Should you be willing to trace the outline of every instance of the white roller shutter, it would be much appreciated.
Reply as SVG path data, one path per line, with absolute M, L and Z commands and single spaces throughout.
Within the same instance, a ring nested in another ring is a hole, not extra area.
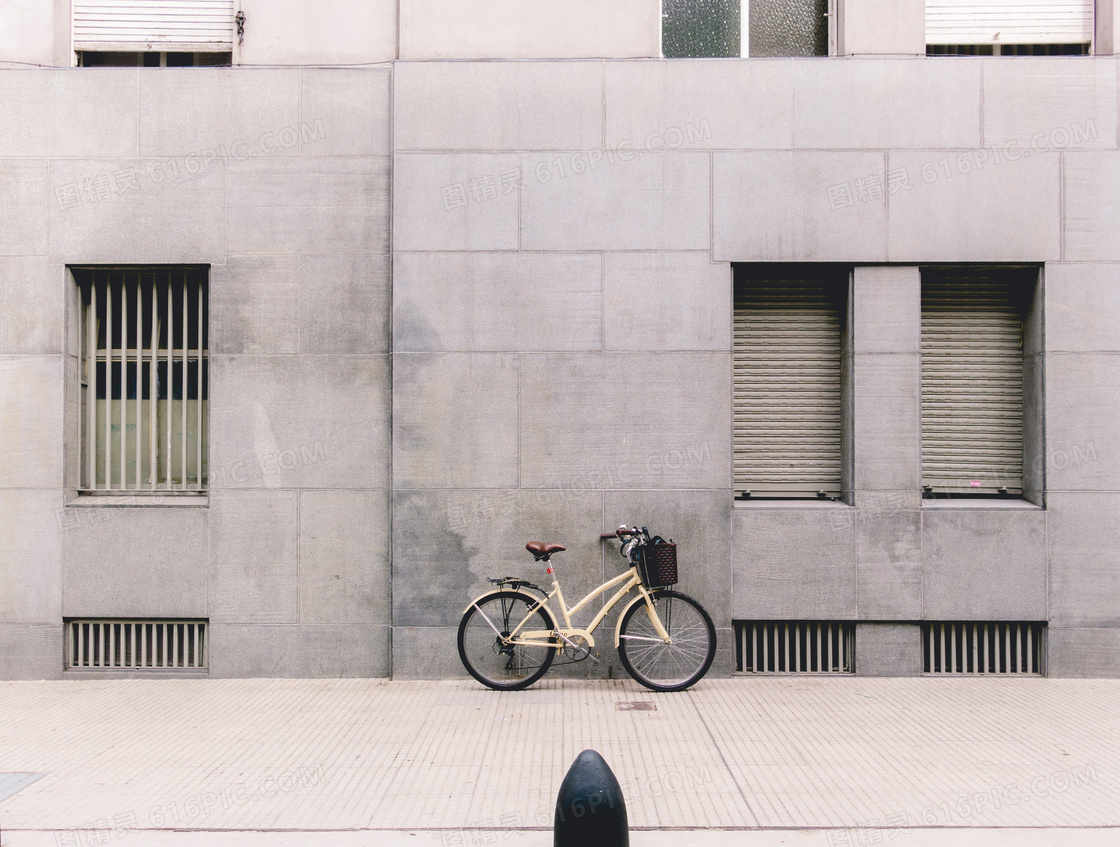
M 826 279 L 737 279 L 734 316 L 734 483 L 737 494 L 767 497 L 816 497 L 821 491 L 833 498 L 841 495 L 841 335 L 842 283 Z
M 75 50 L 108 51 L 138 51 L 147 49 L 194 52 L 227 52 L 232 51 L 235 13 L 233 0 L 73 0 L 73 38 Z
M 931 45 L 1000 44 L 1060 44 L 1091 43 L 1093 34 L 1093 0 L 955 0 L 926 0 L 926 43 Z
M 935 492 L 963 494 L 1022 494 L 1023 436 L 1023 297 L 1028 280 L 1024 273 L 975 273 L 965 276 L 949 272 L 923 271 L 922 288 L 921 353 L 921 391 L 922 485 Z

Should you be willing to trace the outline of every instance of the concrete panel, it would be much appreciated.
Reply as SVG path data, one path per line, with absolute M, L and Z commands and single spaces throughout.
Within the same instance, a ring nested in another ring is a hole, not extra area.
M 57 623 L 62 617 L 62 576 L 59 515 L 62 505 L 61 490 L 0 490 L 0 513 L 3 517 L 3 530 L 0 534 L 0 622 Z
M 1047 676 L 1059 678 L 1098 677 L 1115 678 L 1120 676 L 1120 628 L 1079 628 L 1047 627 Z
M 51 255 L 57 261 L 84 263 L 224 263 L 226 253 L 225 241 L 224 174 L 219 166 L 189 174 L 182 159 L 144 160 L 72 160 L 53 160 L 49 195 L 44 192 L 40 199 L 49 198 Z M 42 237 L 46 237 L 46 223 L 42 224 Z
M 868 496 L 860 492 L 859 501 L 865 504 L 856 512 L 857 606 L 860 618 L 874 620 L 916 620 L 922 617 L 922 600 L 921 512 L 903 508 L 907 499 L 904 492 L 876 492 Z
M 16 624 L 0 623 L 0 679 L 24 679 L 37 680 L 62 678 L 64 662 L 63 628 L 61 620 L 48 624 Z
M 678 546 L 678 569 L 680 581 L 674 588 L 696 598 L 710 614 L 717 628 L 731 628 L 732 575 L 731 552 L 731 498 L 727 492 L 644 492 L 606 492 L 602 533 L 611 532 L 621 524 L 648 526 L 651 533 L 673 540 Z M 628 562 L 619 553 L 620 544 L 614 542 L 606 544 L 606 575 L 611 575 L 628 567 Z
M 1120 532 L 1120 496 L 1114 493 L 1088 494 L 1051 492 L 1048 497 L 1049 522 L 1048 527 L 1049 576 L 1050 582 L 1048 619 L 1055 627 L 1102 626 L 1120 627 Z
M 927 508 L 923 510 L 922 553 L 924 580 L 924 620 L 1044 620 L 1047 614 L 1046 539 L 1046 511 L 1030 508 L 998 508 Z
M 226 265 L 213 268 L 210 279 L 210 352 L 215 354 L 295 353 L 299 348 L 299 278 L 300 262 L 298 257 L 234 256 L 229 258 Z
M 99 508 L 69 506 L 65 511 L 66 530 L 62 533 L 62 559 L 64 568 L 65 594 L 62 613 L 68 617 L 165 618 L 205 618 L 208 614 L 208 509 L 195 507 L 171 508 L 115 507 L 107 503 Z
M 919 676 L 922 671 L 922 639 L 920 626 L 912 624 L 859 623 L 856 627 L 856 650 L 855 671 L 858 676 L 887 677 L 900 677 Z
M 671 250 L 710 249 L 709 220 L 709 158 L 707 154 L 682 152 L 649 153 L 626 151 L 631 160 L 603 160 L 594 168 L 578 174 L 576 162 L 586 162 L 585 154 L 543 155 L 527 154 L 521 157 L 521 171 L 526 188 L 521 199 L 522 247 L 528 249 L 599 250 Z
M 7 488 L 58 488 L 63 484 L 62 468 L 63 406 L 64 380 L 61 357 L 31 356 L 0 356 L 0 431 L 5 435 L 0 441 L 0 478 Z
M 137 155 L 138 104 L 137 95 L 137 70 L 120 68 L 82 68 L 51 71 L 7 69 L 0 76 L 0 113 L 5 114 L 0 130 L 0 156 L 87 157 L 127 157 Z
M 243 678 L 266 677 L 295 678 L 361 678 L 389 676 L 390 631 L 388 626 L 318 626 L 231 625 L 218 623 L 210 627 L 210 677 L 215 678 Z
M 301 353 L 387 353 L 390 348 L 390 261 L 388 256 L 303 256 L 300 260 L 299 293 L 299 342 Z
M 924 56 L 926 51 L 925 36 L 925 0 L 861 0 L 855 3 L 846 3 L 838 20 L 841 30 L 839 37 L 841 55 L 863 55 L 904 54 Z
M 5 26 L 0 32 L 0 56 L 4 56 L 6 63 L 23 63 L 48 66 L 54 63 L 54 30 L 56 23 L 55 4 L 36 0 L 12 0 L 5 7 Z
M 886 204 L 883 199 L 871 199 L 870 194 L 860 194 L 856 182 L 878 178 L 882 184 L 886 157 L 881 153 L 775 152 L 713 153 L 713 258 L 718 261 L 884 261 L 887 256 Z
M 246 34 L 243 44 L 239 45 L 239 62 L 251 65 L 335 65 L 386 62 L 397 57 L 397 0 L 369 0 L 356 4 L 348 0 L 317 0 L 313 4 L 302 0 L 240 0 L 238 7 L 246 14 Z
M 399 254 L 394 260 L 394 351 L 437 351 L 599 350 L 602 344 L 603 311 L 601 283 L 603 261 L 599 255 L 508 253 L 451 253 Z
M 591 0 L 544 0 L 528 5 L 517 0 L 405 0 L 400 5 L 400 59 L 443 59 L 466 58 L 490 59 L 545 58 L 623 58 L 660 56 L 659 4 L 654 0 L 618 0 L 609 4 Z
M 298 619 L 299 580 L 298 573 L 298 493 L 293 491 L 252 491 L 222 492 L 211 493 L 209 559 L 209 582 L 210 620 L 216 623 L 248 623 L 261 624 L 296 623 Z
M 299 152 L 300 118 L 300 73 L 297 69 L 212 69 L 184 73 L 179 69 L 145 69 L 139 72 L 139 155 L 155 157 L 201 156 L 204 150 L 214 151 L 209 160 L 222 159 L 227 154 L 234 158 L 263 156 L 274 157 L 297 156 Z
M 677 60 L 673 61 L 606 63 L 606 147 L 641 150 L 656 147 L 695 149 L 722 149 L 785 148 L 793 145 L 793 62 L 723 62 Z
M 1120 357 L 1112 353 L 1054 354 L 1047 357 L 1046 421 L 1048 433 L 1045 462 L 1047 487 L 1051 492 L 1089 490 L 1115 490 L 1120 467 L 1120 452 L 1116 448 L 1120 434 L 1120 376 L 1117 367 Z
M 305 68 L 301 70 L 301 153 L 305 156 L 388 156 L 390 152 L 390 72 L 367 69 Z
M 852 335 L 853 353 L 920 353 L 921 305 L 921 274 L 917 266 L 858 266 L 854 269 L 852 313 L 853 319 Z
M 4 221 L 0 229 L 0 256 L 40 255 L 47 253 L 48 231 L 47 227 L 49 202 L 48 185 L 48 166 L 46 161 L 30 161 L 0 160 L 0 207 L 5 210 Z
M 1120 152 L 1085 152 L 1067 151 L 1064 155 L 1063 185 L 1064 191 L 1064 259 L 1068 261 L 1120 261 L 1120 228 L 1114 224 L 1120 215 Z
M 378 254 L 388 252 L 389 230 L 389 160 L 380 158 L 326 159 L 303 158 L 295 161 L 272 158 L 230 163 L 226 173 L 227 203 L 226 237 L 230 253 Z
M 64 302 L 64 283 L 56 268 L 40 257 L 0 257 L 0 354 L 45 354 L 62 352 L 65 307 Z
M 519 248 L 519 186 L 527 187 L 529 179 L 522 170 L 521 157 L 515 154 L 500 155 L 440 154 L 397 154 L 393 167 L 393 242 L 396 250 L 511 250 Z
M 1020 148 L 1029 148 L 1033 151 L 1073 148 L 1115 148 L 1117 125 L 1117 87 L 1115 63 L 1112 59 L 1084 57 L 1088 60 L 1070 64 L 1061 57 L 1002 57 L 983 60 L 983 108 L 984 146 L 1005 145 L 1009 142 Z
M 921 432 L 920 353 L 896 353 L 892 354 L 856 354 L 853 358 L 853 417 L 854 487 L 857 493 L 856 506 L 860 505 L 860 492 L 876 490 L 919 490 L 921 483 Z
M 604 581 L 604 548 L 595 529 L 602 521 L 602 495 L 598 492 L 572 492 L 567 496 L 545 491 L 515 490 L 500 492 L 477 490 L 395 492 L 393 502 L 393 621 L 395 626 L 456 627 L 470 600 L 495 588 L 485 580 L 515 574 L 544 587 L 551 583 L 543 565 L 536 562 L 524 546 L 531 541 L 563 544 L 567 550 L 554 556 L 553 563 L 568 602 L 573 604 Z M 588 623 L 601 604 L 595 602 L 572 619 L 579 625 Z M 611 555 L 606 572 L 612 576 L 620 572 Z M 613 642 L 613 632 L 604 636 L 606 642 Z
M 948 256 L 957 261 L 1043 261 L 1060 257 L 1060 156 L 1051 152 L 988 165 L 977 171 L 969 152 L 947 157 L 935 152 L 891 152 L 888 156 L 889 170 L 905 176 L 911 188 L 900 188 L 889 200 L 890 261 L 944 261 Z
M 980 139 L 981 64 L 967 61 L 914 61 L 910 59 L 888 59 L 822 62 L 814 58 L 794 61 L 794 93 L 796 106 L 793 130 L 795 147 L 805 149 L 866 148 L 925 149 L 979 147 Z
M 712 263 L 706 252 L 667 254 L 634 253 L 608 254 L 604 257 L 603 286 L 603 345 L 605 349 L 628 350 L 729 350 L 731 345 L 732 273 L 727 263 Z M 641 315 L 641 320 L 635 320 L 635 307 Z
M 509 488 L 518 485 L 518 362 L 516 356 L 496 354 L 399 354 L 394 357 L 393 404 L 393 475 L 395 488 L 449 488 L 472 487 Z
M 1048 263 L 1045 268 L 1045 299 L 1046 353 L 1067 352 L 1120 352 L 1120 264 Z
M 733 618 L 743 620 L 798 619 L 854 619 L 857 614 L 857 590 L 854 510 L 844 506 L 807 504 L 799 506 L 774 506 L 755 505 L 733 509 L 733 565 L 734 577 Z
M 528 487 L 647 489 L 729 489 L 731 484 L 731 428 L 730 355 L 725 353 L 610 353 L 602 354 L 528 354 L 521 356 L 520 405 L 521 485 Z
M 395 66 L 394 144 L 397 150 L 589 150 L 603 145 L 603 84 L 601 63 L 486 62 L 482 63 L 401 63 Z
M 216 356 L 211 359 L 211 489 L 244 488 L 388 488 L 389 478 L 389 433 L 390 371 L 387 356 L 238 357 Z
M 451 679 L 468 676 L 457 653 L 457 627 L 428 627 L 394 626 L 392 630 L 392 674 L 394 679 Z
M 390 624 L 390 575 L 389 494 L 383 491 L 302 491 L 299 500 L 299 543 L 300 619 L 302 623 L 333 624 Z

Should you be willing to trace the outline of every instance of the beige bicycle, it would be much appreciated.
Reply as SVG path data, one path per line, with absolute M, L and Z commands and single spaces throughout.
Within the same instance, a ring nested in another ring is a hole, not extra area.
M 530 686 L 547 672 L 560 651 L 569 664 L 592 658 L 595 645 L 593 633 L 619 601 L 635 588 L 639 593 L 620 613 L 615 629 L 615 642 L 623 668 L 639 683 L 659 692 L 683 690 L 701 679 L 713 663 L 717 638 L 710 616 L 695 599 L 666 587 L 677 582 L 676 545 L 650 536 L 648 530 L 622 527 L 601 539 L 621 539 L 621 553 L 630 563 L 629 569 L 599 586 L 571 607 L 567 605 L 550 557 L 566 549 L 562 545 L 533 542 L 525 546 L 538 562 L 543 562 L 553 579 L 550 593 L 525 579 L 510 577 L 487 580 L 499 588 L 476 598 L 465 610 L 458 631 L 458 650 L 464 666 L 476 680 L 495 690 L 517 690 Z M 572 627 L 572 617 L 597 597 L 617 586 L 617 590 L 585 628 Z M 555 599 L 565 625 L 558 626 L 550 604 Z

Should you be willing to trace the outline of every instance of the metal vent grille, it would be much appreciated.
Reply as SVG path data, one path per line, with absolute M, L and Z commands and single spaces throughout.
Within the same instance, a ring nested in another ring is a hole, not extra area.
M 923 624 L 923 672 L 931 674 L 1043 674 L 1045 624 L 1036 622 L 937 622 Z
M 854 623 L 814 621 L 737 621 L 736 626 L 736 663 L 738 672 L 755 673 L 821 673 L 825 674 L 852 673 L 854 669 L 855 628 Z
M 208 660 L 207 622 L 202 620 L 86 620 L 68 621 L 66 636 L 66 669 L 112 669 L 133 670 L 206 669 Z

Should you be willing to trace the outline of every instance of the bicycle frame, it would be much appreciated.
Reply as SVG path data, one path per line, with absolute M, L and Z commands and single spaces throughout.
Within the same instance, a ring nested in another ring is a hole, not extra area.
M 655 630 L 662 640 L 670 644 L 671 639 L 657 615 L 648 591 L 642 584 L 636 567 L 631 566 L 629 570 L 609 580 L 593 590 L 573 606 L 568 607 L 564 599 L 561 587 L 550 562 L 548 570 L 553 578 L 553 590 L 531 607 L 525 616 L 510 632 L 507 641 L 510 645 L 517 645 L 541 647 L 556 647 L 558 638 L 569 646 L 578 646 L 570 639 L 574 636 L 585 640 L 589 650 L 595 647 L 595 641 L 592 633 L 620 600 L 634 588 L 638 588 L 639 594 L 627 607 L 644 601 Z M 523 629 L 536 610 L 544 606 L 552 613 L 550 602 L 555 596 L 564 620 L 564 626 L 553 631 Z M 622 585 L 619 589 L 595 616 L 586 629 L 571 627 L 571 617 L 593 600 L 617 585 Z M 620 628 L 626 609 L 620 613 L 614 640 L 617 648 L 621 641 Z M 501 633 L 493 622 L 482 616 L 501 638 Z M 476 606 L 481 597 L 473 601 L 464 613 L 473 606 L 482 614 L 481 609 Z

